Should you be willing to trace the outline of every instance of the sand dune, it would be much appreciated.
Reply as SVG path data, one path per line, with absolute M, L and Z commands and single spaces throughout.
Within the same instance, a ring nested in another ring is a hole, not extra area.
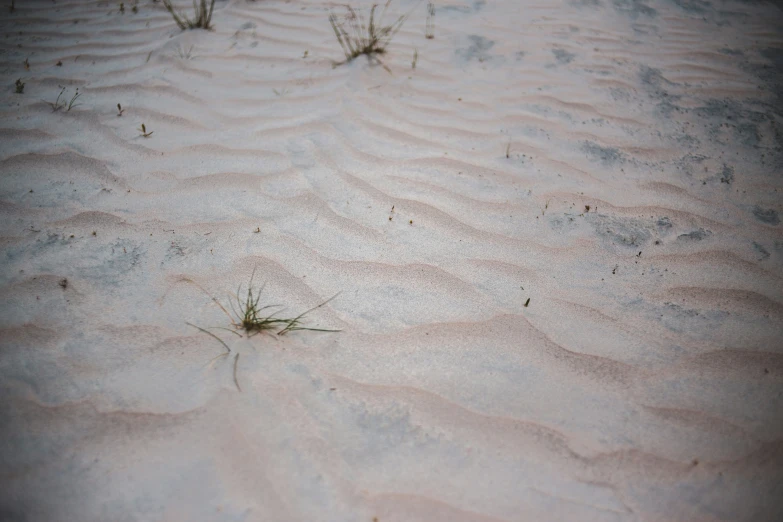
M 343 56 L 327 18 L 336 3 L 295 0 L 217 0 L 211 30 L 180 31 L 159 2 L 72 0 L 29 0 L 0 13 L 0 63 L 6 74 L 0 125 L 0 378 L 2 389 L 0 520 L 29 521 L 436 521 L 764 521 L 783 520 L 783 113 L 783 10 L 774 2 L 677 0 L 435 1 L 435 38 L 425 39 L 426 2 L 395 0 L 389 15 L 411 14 L 381 60 L 390 71 L 361 59 L 333 68 Z M 292 316 L 339 296 L 306 316 L 306 326 L 342 331 L 246 336 L 210 328 L 219 340 L 187 324 L 233 329 L 229 315 L 253 274 L 264 304 L 281 304 Z M 79 89 L 75 107 L 52 112 L 60 89 L 66 105 Z

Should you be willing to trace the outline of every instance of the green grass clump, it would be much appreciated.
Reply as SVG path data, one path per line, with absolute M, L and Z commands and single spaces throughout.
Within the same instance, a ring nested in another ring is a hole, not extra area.
M 391 0 L 387 0 L 380 14 L 376 20 L 376 10 L 379 5 L 373 5 L 370 12 L 369 23 L 365 23 L 364 17 L 349 5 L 346 5 L 347 14 L 341 21 L 335 13 L 330 13 L 329 20 L 335 33 L 336 37 L 344 52 L 345 60 L 338 62 L 334 62 L 334 67 L 351 61 L 360 56 L 365 55 L 369 61 L 374 60 L 389 70 L 380 60 L 378 56 L 386 53 L 386 48 L 409 16 L 404 14 L 388 25 L 384 25 L 382 21 Z
M 293 331 L 301 330 L 331 332 L 339 332 L 335 330 L 306 327 L 302 326 L 303 317 L 309 313 L 325 305 L 340 294 L 337 294 L 331 298 L 293 318 L 283 318 L 276 316 L 284 310 L 267 313 L 273 309 L 281 307 L 283 305 L 259 305 L 263 286 L 255 292 L 252 285 L 255 269 L 247 289 L 247 294 L 244 298 L 240 298 L 241 286 L 237 290 L 235 297 L 237 308 L 231 300 L 230 305 L 235 317 L 231 324 L 237 329 L 243 330 L 250 336 L 260 333 L 277 330 L 275 334 L 281 336 Z
M 233 312 L 233 316 L 224 308 L 216 298 L 211 298 L 229 318 L 234 329 L 219 327 L 214 328 L 228 331 L 241 337 L 237 330 L 244 331 L 248 338 L 260 333 L 274 334 L 282 336 L 294 331 L 300 330 L 326 332 L 337 332 L 341 330 L 314 328 L 303 326 L 303 318 L 308 314 L 332 301 L 338 294 L 316 306 L 292 318 L 284 318 L 277 315 L 285 310 L 278 309 L 283 305 L 261 305 L 260 301 L 264 286 L 255 291 L 253 286 L 254 270 L 249 281 L 246 295 L 244 295 L 240 285 L 233 299 L 229 301 L 229 306 Z M 225 347 L 227 351 L 214 358 L 212 362 L 230 355 L 232 351 L 225 342 L 209 330 L 190 323 L 185 323 L 214 338 Z M 233 374 L 236 387 L 241 391 L 237 377 L 237 370 L 239 353 L 235 353 Z
M 211 0 L 208 6 L 206 0 L 202 0 L 197 4 L 196 0 L 193 1 L 195 16 L 191 19 L 177 11 L 172 4 L 172 0 L 162 0 L 164 6 L 172 16 L 175 22 L 182 30 L 199 28 L 204 29 L 211 29 L 211 21 L 215 0 Z

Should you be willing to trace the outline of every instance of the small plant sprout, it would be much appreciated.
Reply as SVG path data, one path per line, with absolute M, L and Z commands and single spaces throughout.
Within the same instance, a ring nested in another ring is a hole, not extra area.
M 64 102 L 60 102 L 61 98 L 65 91 L 65 87 L 62 87 L 62 88 L 55 102 L 50 102 L 50 106 L 52 107 L 52 112 L 56 112 L 63 108 L 65 106 Z
M 11 3 L 9 7 L 9 12 L 12 13 L 15 11 L 15 0 L 11 0 Z
M 365 23 L 364 17 L 350 6 L 346 5 L 347 14 L 343 20 L 338 19 L 336 14 L 330 13 L 329 20 L 336 37 L 344 52 L 345 60 L 338 62 L 333 62 L 334 67 L 347 63 L 362 55 L 366 55 L 370 63 L 374 60 L 390 72 L 388 68 L 379 60 L 378 55 L 386 54 L 386 48 L 407 19 L 408 15 L 403 15 L 389 25 L 383 25 L 383 19 L 391 0 L 386 0 L 380 15 L 376 18 L 377 4 L 372 6 L 368 24 Z
M 195 0 L 193 2 L 194 11 L 195 11 L 193 20 L 177 12 L 172 4 L 172 0 L 162 0 L 164 6 L 172 16 L 175 22 L 181 30 L 202 28 L 200 29 L 210 29 L 210 26 L 215 0 L 210 0 L 208 7 L 207 0 L 200 0 L 200 4 Z
M 416 70 L 416 66 L 418 58 L 418 50 L 416 49 L 414 49 L 414 53 L 412 63 L 412 69 Z
M 76 99 L 80 96 L 80 94 L 77 88 L 75 93 L 69 102 L 67 107 L 66 112 L 68 112 L 74 107 L 80 105 L 80 103 L 75 103 Z
M 307 58 L 309 54 L 309 50 L 305 50 L 303 54 L 302 58 Z
M 433 2 L 429 2 L 427 6 L 427 17 L 425 29 L 425 39 L 434 39 L 434 26 L 435 6 Z
M 20 94 L 24 92 L 25 83 L 21 81 L 21 78 L 20 78 L 16 80 L 15 85 L 15 93 Z
M 25 58 L 24 63 L 23 61 L 23 65 L 25 69 L 25 70 L 29 71 L 30 69 L 30 67 L 29 58 Z
M 146 138 L 150 137 L 153 133 L 155 131 L 150 131 L 148 132 L 144 123 L 142 123 L 139 129 L 138 129 L 143 137 Z
M 510 141 L 507 145 L 505 155 L 508 160 L 510 157 L 511 146 L 511 142 Z
M 119 12 L 122 14 L 126 13 L 125 12 L 124 3 L 120 3 L 119 6 Z
M 122 108 L 120 103 L 118 103 L 117 106 L 118 112 L 117 116 L 120 117 L 121 117 L 124 111 L 124 109 Z

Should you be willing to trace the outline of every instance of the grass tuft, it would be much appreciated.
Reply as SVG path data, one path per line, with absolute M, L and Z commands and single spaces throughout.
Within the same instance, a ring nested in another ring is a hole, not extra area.
M 264 286 L 258 289 L 254 289 L 253 284 L 255 273 L 254 269 L 249 282 L 246 296 L 242 292 L 241 284 L 234 296 L 234 300 L 229 300 L 229 306 L 233 312 L 233 316 L 224 308 L 216 298 L 210 296 L 213 301 L 228 317 L 234 329 L 219 327 L 210 328 L 225 330 L 237 336 L 242 337 L 236 330 L 244 331 L 248 338 L 260 333 L 273 333 L 278 336 L 282 336 L 294 331 L 301 331 L 337 332 L 341 330 L 314 328 L 303 326 L 303 318 L 311 312 L 325 305 L 337 297 L 339 293 L 318 305 L 292 318 L 282 318 L 277 315 L 283 311 L 278 309 L 283 305 L 261 305 L 260 301 Z M 226 351 L 213 359 L 210 363 L 218 359 L 229 356 L 232 351 L 225 342 L 209 330 L 188 322 L 187 324 L 214 338 L 225 347 Z M 238 390 L 242 391 L 237 378 L 237 370 L 239 353 L 235 353 L 233 375 L 235 384 Z M 197 285 L 202 291 L 207 292 L 201 286 Z
M 66 89 L 63 86 L 55 102 L 48 102 L 52 109 L 52 112 L 56 112 L 64 108 L 65 108 L 67 113 L 73 108 L 81 104 L 75 102 L 81 95 L 77 88 L 74 94 L 68 103 L 66 103 L 64 98 L 62 97 Z
M 350 5 L 345 6 L 347 12 L 344 18 L 340 19 L 335 13 L 330 12 L 329 19 L 336 37 L 344 52 L 345 60 L 332 63 L 335 67 L 349 62 L 360 56 L 365 55 L 371 63 L 374 60 L 390 72 L 388 68 L 380 61 L 379 56 L 386 53 L 386 48 L 407 19 L 409 15 L 402 15 L 389 25 L 383 25 L 383 18 L 392 0 L 386 0 L 380 15 L 376 18 L 377 3 L 370 9 L 369 23 L 366 23 L 364 17 Z
M 175 22 L 182 30 L 191 29 L 211 29 L 211 21 L 215 0 L 211 0 L 207 6 L 207 0 L 200 0 L 200 4 L 193 0 L 194 14 L 194 18 L 191 19 L 177 11 L 172 4 L 172 0 L 161 0 L 164 6 L 172 16 Z
M 307 314 L 325 305 L 336 297 L 339 293 L 331 298 L 293 318 L 283 318 L 276 316 L 283 310 L 271 311 L 275 308 L 279 308 L 283 305 L 270 305 L 260 306 L 260 299 L 264 286 L 254 292 L 253 286 L 254 270 L 247 288 L 247 295 L 240 299 L 241 285 L 235 296 L 237 308 L 234 308 L 232 301 L 230 304 L 236 320 L 232 319 L 232 323 L 235 328 L 243 330 L 250 336 L 260 333 L 277 330 L 275 334 L 281 336 L 293 331 L 302 330 L 328 332 L 339 332 L 335 330 L 304 327 L 302 320 Z

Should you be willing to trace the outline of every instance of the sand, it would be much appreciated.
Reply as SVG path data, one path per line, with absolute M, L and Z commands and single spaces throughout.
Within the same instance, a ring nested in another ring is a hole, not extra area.
M 0 132 L 0 384 L 0 519 L 10 521 L 783 521 L 783 10 L 772 2 L 727 0 L 437 1 L 433 39 L 425 39 L 427 2 L 394 1 L 386 18 L 411 13 L 378 66 L 361 59 L 333 68 L 343 56 L 328 20 L 329 9 L 342 16 L 343 8 L 327 2 L 219 0 L 215 5 L 212 31 L 180 31 L 159 2 L 120 2 L 25 0 L 0 15 L 3 79 Z M 252 272 L 265 304 L 281 304 L 293 316 L 340 294 L 305 317 L 307 326 L 341 331 L 248 336 L 211 328 L 217 339 L 189 325 L 234 329 L 221 308 L 246 291 Z M 78 91 L 75 107 L 51 110 L 62 85 L 66 102 Z

